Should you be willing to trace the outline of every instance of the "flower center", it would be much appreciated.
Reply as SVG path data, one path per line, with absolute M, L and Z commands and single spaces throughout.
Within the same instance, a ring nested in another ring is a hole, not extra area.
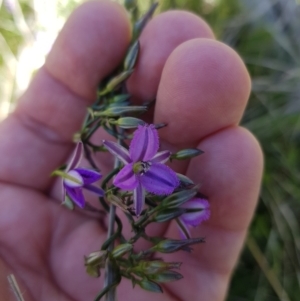
M 133 166 L 133 172 L 136 174 L 142 175 L 146 173 L 149 169 L 151 165 L 151 162 L 148 162 L 140 161 L 136 163 Z

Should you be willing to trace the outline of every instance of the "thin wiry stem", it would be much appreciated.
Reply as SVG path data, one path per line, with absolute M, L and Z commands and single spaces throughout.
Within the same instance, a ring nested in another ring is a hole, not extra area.
M 25 301 L 23 297 L 19 287 L 15 278 L 13 274 L 10 274 L 7 278 L 13 292 L 17 301 Z
M 110 206 L 109 216 L 108 227 L 108 238 L 110 238 L 114 233 L 115 216 L 116 208 L 112 203 Z M 111 286 L 114 282 L 114 277 L 115 279 L 113 268 L 111 263 L 110 260 L 107 260 L 106 271 L 105 283 L 105 287 Z M 106 300 L 109 301 L 115 301 L 116 299 L 116 288 L 112 287 L 108 292 L 106 295 Z M 120 167 L 121 162 L 116 158 L 115 160 L 114 169 L 116 169 Z M 114 247 L 114 241 L 112 241 L 108 248 L 108 251 L 112 251 Z M 119 138 L 117 143 L 121 144 L 121 139 Z
M 284 289 L 276 275 L 270 267 L 266 259 L 256 243 L 254 239 L 250 236 L 246 239 L 246 244 L 256 261 L 275 292 L 278 297 L 280 301 L 290 301 L 290 299 L 287 293 Z

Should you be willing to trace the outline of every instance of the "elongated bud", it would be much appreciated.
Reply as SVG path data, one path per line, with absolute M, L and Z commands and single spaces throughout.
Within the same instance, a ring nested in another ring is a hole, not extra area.
M 97 265 L 104 266 L 107 256 L 108 252 L 105 250 L 99 250 L 101 251 L 96 251 L 91 253 L 87 256 L 85 256 L 85 264 L 88 265 Z
M 167 282 L 176 281 L 181 279 L 184 277 L 179 273 L 175 271 L 167 270 L 161 273 L 152 275 L 150 276 L 151 280 L 153 280 L 157 282 Z
M 128 52 L 124 61 L 124 69 L 127 70 L 131 70 L 133 69 L 135 65 L 139 54 L 140 48 L 140 46 L 139 41 L 136 41 L 130 48 Z
M 152 221 L 157 222 L 166 222 L 171 220 L 175 218 L 180 216 L 186 212 L 187 211 L 183 208 L 168 208 L 158 212 L 153 218 Z
M 140 286 L 142 288 L 149 291 L 158 293 L 162 293 L 163 291 L 161 287 L 156 283 L 152 281 L 145 279 L 140 280 L 142 281 L 137 281 L 137 282 Z
M 193 188 L 192 189 L 180 191 L 171 195 L 167 197 L 162 201 L 161 206 L 164 206 L 169 208 L 178 207 L 180 206 L 192 198 L 197 194 L 198 188 L 197 186 Z
M 126 113 L 143 112 L 147 111 L 147 107 L 145 106 L 118 106 L 115 107 L 111 107 L 104 111 L 100 112 L 95 112 L 94 114 L 95 116 L 99 116 L 116 117 Z
M 171 155 L 171 159 L 182 160 L 188 159 L 194 157 L 195 157 L 204 153 L 202 150 L 198 149 L 185 149 Z
M 192 239 L 180 240 L 164 240 L 158 243 L 158 244 L 151 248 L 151 251 L 157 251 L 163 253 L 171 253 L 175 252 L 179 250 L 182 250 L 190 252 L 191 250 L 192 249 L 188 246 L 199 243 L 204 242 L 204 238 L 190 238 Z
M 129 99 L 131 95 L 129 94 L 119 94 L 121 95 L 117 95 L 109 99 L 109 101 L 111 104 L 114 103 L 122 103 L 128 100 Z
M 121 257 L 127 253 L 132 250 L 133 247 L 132 244 L 128 243 L 124 243 L 126 244 L 121 244 L 114 248 L 114 250 L 112 252 L 112 256 L 116 258 Z
M 136 39 L 138 38 L 141 33 L 148 22 L 149 22 L 153 15 L 158 5 L 158 3 L 154 3 L 146 13 L 135 23 L 133 31 L 133 38 Z
M 131 117 L 121 117 L 123 118 L 119 118 L 115 123 L 115 124 L 124 129 L 131 129 L 136 128 L 140 125 L 144 125 L 146 123 L 142 120 L 137 118 Z
M 85 263 L 86 271 L 90 276 L 95 277 L 99 277 L 100 275 L 100 269 L 104 268 L 108 253 L 106 252 L 108 251 L 101 251 L 103 250 L 94 252 L 87 256 L 85 256 Z
M 194 185 L 194 183 L 191 179 L 184 175 L 178 173 L 176 174 L 179 180 L 180 180 L 180 184 L 184 187 Z
M 141 261 L 137 267 L 133 268 L 134 271 L 138 271 L 144 274 L 149 275 L 159 273 L 166 270 L 172 269 L 176 269 L 180 268 L 181 264 L 181 262 L 166 262 L 158 260 L 153 260 L 155 261 Z
M 165 127 L 168 125 L 165 123 L 161 123 L 153 125 L 155 126 L 155 129 L 160 129 Z
M 101 96 L 113 91 L 116 88 L 123 82 L 130 77 L 131 73 L 132 75 L 133 70 L 129 70 L 125 71 L 113 78 L 109 81 L 104 89 L 105 90 L 100 91 L 99 94 Z

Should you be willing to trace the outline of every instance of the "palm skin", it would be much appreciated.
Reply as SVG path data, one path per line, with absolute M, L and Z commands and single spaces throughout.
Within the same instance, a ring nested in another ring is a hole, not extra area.
M 73 147 L 72 136 L 79 129 L 85 114 L 85 107 L 93 102 L 98 82 L 119 64 L 127 49 L 130 39 L 130 26 L 126 13 L 118 4 L 107 1 L 92 1 L 84 4 L 73 13 L 60 34 L 45 64 L 35 76 L 30 86 L 21 98 L 18 107 L 0 126 L 1 145 L 0 178 L 0 255 L 2 259 L 1 300 L 15 300 L 7 286 L 6 273 L 14 273 L 27 301 L 75 301 L 92 300 L 102 287 L 102 279 L 93 279 L 85 274 L 82 257 L 98 249 L 106 236 L 98 216 L 92 217 L 78 212 L 69 212 L 52 198 L 50 173 L 66 161 Z M 160 131 L 162 148 L 173 150 L 189 147 L 198 147 L 206 153 L 190 162 L 173 163 L 172 168 L 181 173 L 185 173 L 197 183 L 202 183 L 201 192 L 209 197 L 212 214 L 210 220 L 192 231 L 193 236 L 205 236 L 207 243 L 195 247 L 192 255 L 181 252 L 165 257 L 169 261 L 183 261 L 181 272 L 185 279 L 164 286 L 164 295 L 154 295 L 135 287 L 133 291 L 129 282 L 123 281 L 118 290 L 119 300 L 150 300 L 154 297 L 158 300 L 206 300 L 219 301 L 224 300 L 231 274 L 235 265 L 251 220 L 258 196 L 262 170 L 262 155 L 258 143 L 248 131 L 238 126 L 249 95 L 250 83 L 248 74 L 241 60 L 233 50 L 214 39 L 213 33 L 201 19 L 187 12 L 173 11 L 156 16 L 148 25 L 140 38 L 141 54 L 135 71 L 128 83 L 128 89 L 137 104 L 157 97 L 155 110 L 146 117 L 153 122 L 164 122 L 169 125 Z M 177 229 L 172 223 L 151 228 L 152 234 L 178 238 Z M 112 158 L 108 160 L 99 157 L 99 165 L 104 175 L 111 166 Z M 100 131 L 95 138 L 98 142 L 105 137 Z

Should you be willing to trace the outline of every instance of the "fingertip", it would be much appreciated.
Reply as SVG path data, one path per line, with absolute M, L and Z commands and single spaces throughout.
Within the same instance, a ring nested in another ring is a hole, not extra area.
M 161 134 L 164 139 L 172 143 L 190 143 L 196 141 L 203 137 L 228 126 L 238 124 L 240 121 L 245 108 L 250 93 L 251 81 L 247 70 L 242 60 L 235 51 L 223 43 L 210 39 L 193 39 L 182 44 L 175 49 L 170 56 L 167 61 L 164 68 L 158 92 L 155 113 L 155 122 L 164 122 L 169 126 L 161 130 Z
M 177 46 L 186 41 L 196 38 L 214 38 L 214 34 L 206 22 L 198 16 L 190 12 L 174 10 L 162 13 L 151 20 L 143 32 L 140 38 L 141 55 L 137 64 L 135 71 L 127 83 L 128 90 L 132 94 L 136 101 L 143 101 L 152 100 L 156 95 L 162 71 L 165 63 L 168 57 Z
M 54 44 L 52 49 L 48 56 L 45 64 L 47 69 L 52 76 L 67 86 L 74 92 L 83 97 L 89 99 L 94 100 L 97 86 L 100 80 L 118 65 L 126 52 L 131 36 L 131 28 L 126 11 L 122 6 L 115 2 L 104 0 L 92 0 L 84 3 L 73 12 L 63 28 Z
M 197 183 L 202 183 L 201 192 L 208 197 L 211 205 L 211 217 L 207 224 L 220 229 L 234 231 L 243 231 L 247 229 L 252 218 L 254 210 L 256 206 L 259 193 L 263 169 L 263 154 L 259 143 L 252 133 L 246 129 L 241 127 L 230 127 L 205 138 L 205 139 L 198 144 L 199 148 L 205 151 L 205 154 L 194 159 L 191 163 L 188 169 L 188 175 Z

